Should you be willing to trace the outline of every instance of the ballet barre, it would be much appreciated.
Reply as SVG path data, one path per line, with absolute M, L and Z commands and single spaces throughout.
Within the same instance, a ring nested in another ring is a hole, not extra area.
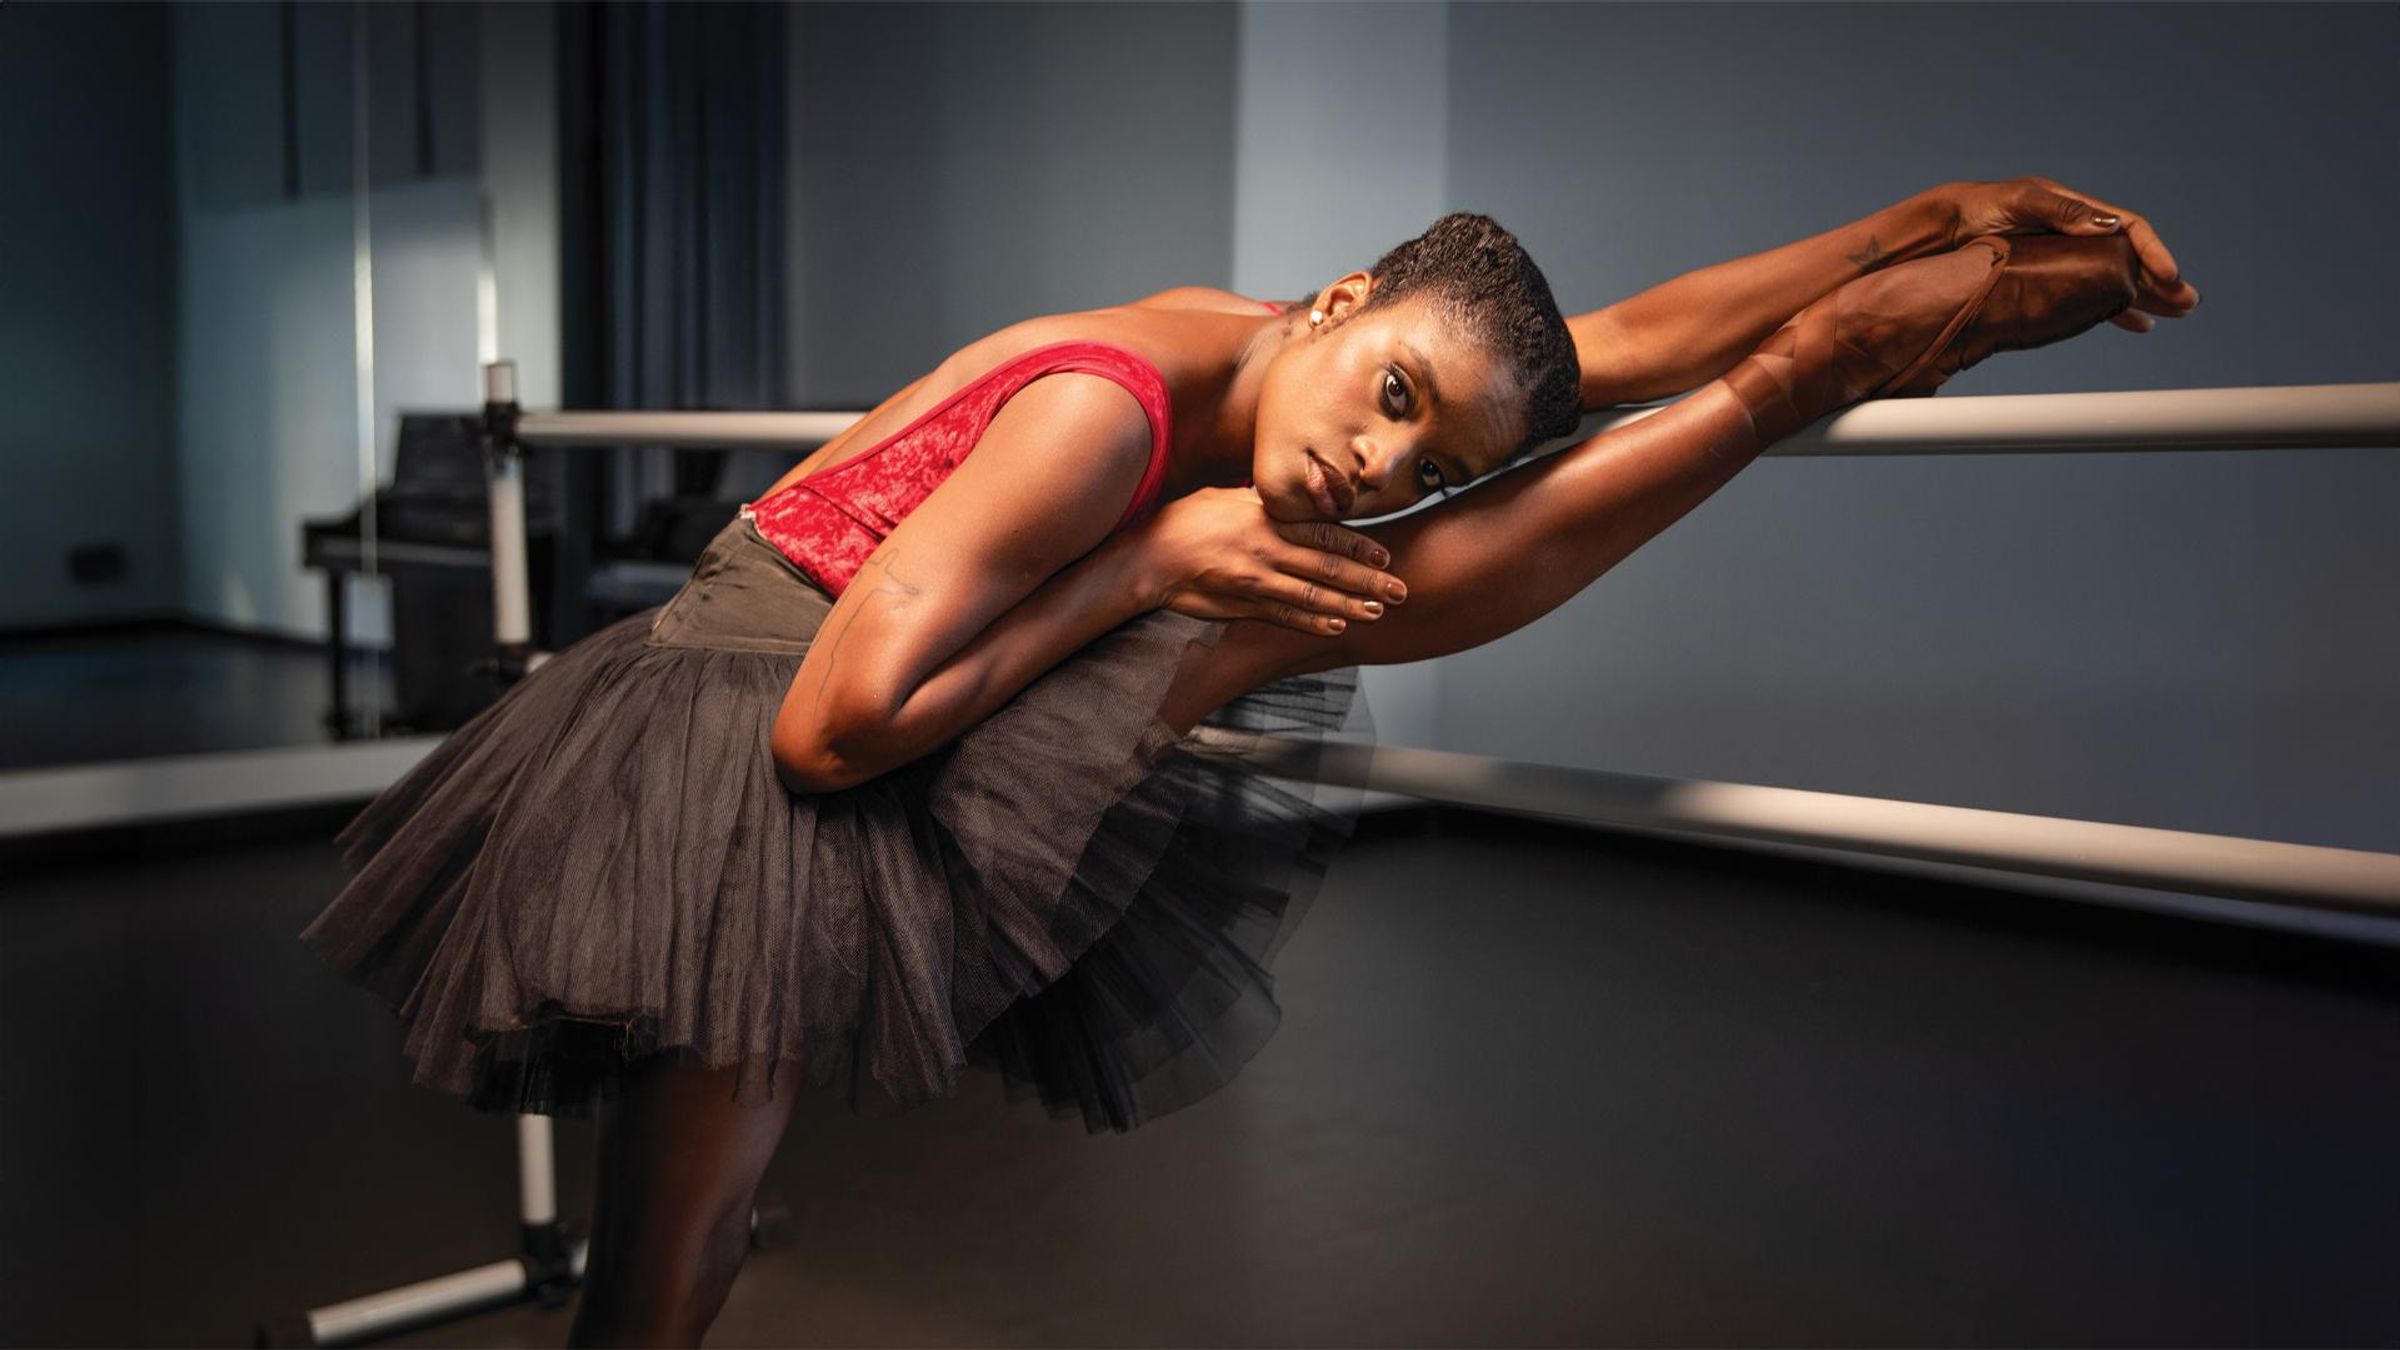
M 1302 758 L 1296 746 L 1260 742 L 1245 751 L 1281 761 L 1290 775 L 1466 807 L 1769 845 L 1799 845 L 2053 878 L 2217 897 L 2239 903 L 2400 917 L 2400 855 L 1748 785 L 1659 779 L 1413 749 L 1330 747 Z M 2400 448 L 2400 382 L 1873 400 L 1814 424 L 1764 452 L 1790 456 Z M 840 412 L 524 412 L 516 406 L 514 366 L 503 360 L 487 367 L 485 425 L 491 465 L 497 637 L 529 670 L 542 656 L 532 651 L 522 558 L 521 451 L 528 446 L 674 445 L 680 447 L 814 449 L 854 424 L 859 414 Z M 1652 407 L 1588 416 L 1577 440 L 1654 415 Z
M 1767 845 L 1800 845 L 2051 878 L 2210 896 L 2241 904 L 2400 917 L 2400 855 L 1757 786 L 1650 778 L 1412 749 L 1329 746 L 1302 759 L 1296 746 L 1261 743 L 1244 751 L 1281 760 L 1289 775 L 1474 808 Z M 1764 452 L 1790 456 L 2400 448 L 2400 382 L 1873 400 L 1821 421 Z M 834 412 L 524 412 L 516 406 L 514 366 L 503 360 L 486 367 L 486 436 L 491 466 L 497 638 L 529 670 L 543 655 L 532 651 L 523 563 L 521 455 L 526 446 L 676 445 L 685 447 L 813 449 L 854 423 L 859 414 Z M 1653 415 L 1651 407 L 1588 416 L 1576 440 Z
M 1925 399 L 1876 399 L 1765 448 L 1772 457 L 1832 454 L 2049 454 L 2085 449 L 2303 449 L 2390 447 L 2400 426 L 2400 381 L 2389 384 L 2267 384 L 2249 389 L 2138 389 L 2120 394 L 1973 394 Z M 815 449 L 848 430 L 865 413 L 517 413 L 516 441 L 553 447 L 593 447 L 597 444 L 669 444 L 684 449 Z M 1574 441 L 1647 418 L 1658 407 L 1589 415 Z
M 1887 455 L 2371 448 L 2400 447 L 2400 382 L 2021 395 L 1949 396 L 1871 400 L 1818 423 L 1764 451 L 1767 456 Z M 1654 407 L 1588 418 L 1579 438 L 1640 420 L 1660 410 Z
M 1873 400 L 1822 421 L 1764 450 L 1765 456 L 2026 453 L 2391 447 L 2400 442 L 2400 382 Z M 815 449 L 842 433 L 864 414 L 848 412 L 565 412 L 517 414 L 514 435 L 521 445 L 559 447 L 654 445 L 696 449 Z M 1661 407 L 1593 414 L 1566 444 L 1649 417 Z

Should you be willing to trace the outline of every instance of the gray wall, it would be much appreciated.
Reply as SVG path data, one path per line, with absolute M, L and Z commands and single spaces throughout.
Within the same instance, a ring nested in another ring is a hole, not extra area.
M 792 389 L 813 406 L 871 406 L 969 340 L 1030 315 L 1116 302 L 1169 284 L 1225 284 L 1232 249 L 1235 9 L 1225 5 L 805 5 L 790 11 L 795 222 Z
M 1445 663 L 1439 711 L 1444 746 L 1499 755 L 2381 849 L 2400 849 L 2400 712 L 2388 695 L 2400 645 L 2389 597 L 2400 578 L 2400 539 L 2387 526 L 2400 492 L 2400 456 L 2365 451 L 1763 461 L 1560 612 L 1513 638 Z M 2152 214 L 2205 298 L 2196 317 L 2141 337 L 2108 328 L 2051 350 L 2004 356 L 1952 382 L 1957 394 L 2385 380 L 2400 377 L 2400 276 L 2378 262 L 2398 201 L 2378 148 L 2400 143 L 2400 103 L 2388 91 L 2400 17 L 2394 6 L 1452 6 L 1450 11 L 1450 202 L 1492 212 L 1522 235 L 1571 309 L 1605 302 L 1679 271 L 1818 231 L 1937 181 L 2040 172 Z
M 1931 182 L 2039 168 L 2156 214 L 2208 296 L 2200 316 L 2142 339 L 2112 330 L 1971 372 L 1961 392 L 2358 380 L 2400 372 L 2400 342 L 2381 321 L 2400 280 L 2373 264 L 2392 197 L 2387 176 L 2356 172 L 2358 148 L 2391 142 L 2400 113 L 2377 85 L 2400 19 L 2388 6 L 2040 9 L 1270 5 L 1007 9 L 806 7 L 794 25 L 800 250 L 796 387 L 813 403 L 871 400 L 958 343 L 1011 319 L 1189 279 L 1284 295 L 1357 261 L 1449 206 L 1492 210 L 1529 240 L 1572 309 L 1599 304 L 1679 271 L 1817 230 Z M 2386 451 L 1764 462 L 1563 611 L 1504 643 L 1368 687 L 1391 739 L 1521 757 L 2390 849 L 2400 721 L 2380 694 L 2400 636 L 2377 602 L 2400 574 L 2394 541 L 2376 529 L 2400 472 Z M 357 493 L 344 85 L 309 63 L 301 197 L 285 198 L 273 136 L 271 8 L 214 6 L 175 14 L 179 79 L 167 80 L 162 15 L 128 8 L 104 36 L 86 9 L 11 7 L 2 153 L 17 179 L 61 185 L 3 207 L 8 453 L 6 622 L 34 622 L 164 606 L 306 635 L 319 623 L 316 581 L 296 567 L 297 520 L 347 509 Z M 399 405 L 472 400 L 473 145 L 442 120 L 432 139 L 441 186 L 400 182 L 380 213 L 379 437 Z M 113 589 L 70 590 L 61 553 L 95 536 L 128 542 L 133 575 Z M 34 53 L 81 44 L 123 75 L 99 101 Z M 178 98 L 182 210 L 159 210 L 164 90 Z M 80 97 L 91 154 L 30 133 Z M 344 36 L 304 9 L 302 53 L 336 61 Z M 168 379 L 181 376 L 180 470 L 168 468 Z M 507 181 L 539 182 L 543 155 L 532 143 Z M 183 309 L 180 371 L 160 319 Z M 999 176 L 1008 156 L 1026 161 L 1031 188 Z M 536 246 L 517 279 L 553 270 Z M 371 601 L 355 636 L 382 638 Z M 161 250 L 181 246 L 180 295 Z
M 1572 309 L 1600 304 L 1687 268 L 1797 237 L 1939 180 L 2041 169 L 2157 215 L 2208 297 L 2200 316 L 2142 339 L 2112 330 L 1970 372 L 1959 392 L 2356 380 L 2400 374 L 2400 341 L 2382 321 L 2400 281 L 2375 263 L 2393 191 L 2364 155 L 2393 141 L 2400 110 L 2380 85 L 2400 22 L 2392 7 L 1281 6 L 811 6 L 795 11 L 796 388 L 809 403 L 868 402 L 991 326 L 1183 280 L 1293 293 L 1457 206 L 1492 211 L 1528 239 Z M 2400 721 L 2380 696 L 2400 635 L 2383 611 L 2400 559 L 2379 526 L 2400 474 L 2387 451 L 1764 462 L 1557 615 L 1496 646 L 1369 685 L 1392 739 L 1515 756 L 2391 849 Z M 303 635 L 318 631 L 318 581 L 297 568 L 298 521 L 350 509 L 359 492 L 344 12 L 302 6 L 298 195 L 279 149 L 274 6 L 145 9 L 13 4 L 0 11 L 0 162 L 27 191 L 0 205 L 0 436 L 10 488 L 0 496 L 0 623 L 49 622 L 166 607 Z M 473 9 L 435 7 L 431 48 L 458 88 L 420 139 L 375 142 L 379 464 L 400 405 L 471 402 L 479 128 L 527 128 L 501 177 L 502 309 L 554 308 L 550 133 L 479 90 L 544 65 L 477 46 Z M 127 543 L 132 574 L 118 587 L 70 589 L 62 552 L 95 537 Z M 384 74 L 369 90 L 381 127 L 406 125 Z M 530 321 L 506 346 L 554 350 L 555 330 Z M 383 637 L 370 593 L 353 636 Z
M 0 230 L 0 577 L 0 626 L 29 626 L 164 612 L 177 598 L 178 550 L 172 449 L 175 217 L 172 208 L 169 126 L 169 16 L 163 7 L 17 3 L 0 7 Z M 120 582 L 78 586 L 69 579 L 68 550 L 89 543 L 115 543 L 124 549 L 126 573 Z
M 2400 377 L 2400 338 L 2381 317 L 2400 299 L 2400 278 L 2375 263 L 2395 195 L 2367 149 L 2400 140 L 2400 104 L 2382 90 L 2400 21 L 2393 6 L 1244 5 L 1047 10 L 808 6 L 795 24 L 796 386 L 811 403 L 873 403 L 965 339 L 1009 321 L 1189 280 L 1285 296 L 1360 264 L 1449 208 L 1489 211 L 1525 238 L 1571 312 L 1600 306 L 1683 271 L 1812 234 L 1942 181 L 2041 172 L 2154 215 L 2206 298 L 2198 317 L 2141 337 L 2107 327 L 2070 345 L 1997 359 L 1952 384 L 1958 394 L 2351 381 Z M 1385 739 L 1503 756 L 2365 847 L 2400 848 L 2400 715 L 2382 695 L 2400 640 L 2381 600 L 2400 579 L 2400 542 L 2377 527 L 2400 494 L 2400 457 L 2364 451 L 1763 461 L 1557 614 L 1487 649 L 1368 679 Z

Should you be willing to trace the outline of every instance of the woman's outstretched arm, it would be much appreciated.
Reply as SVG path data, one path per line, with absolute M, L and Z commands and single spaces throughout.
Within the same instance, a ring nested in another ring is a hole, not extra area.
M 1842 285 L 1892 262 L 1906 261 L 1947 245 L 1948 213 L 1936 188 L 1883 208 L 1864 218 L 1776 248 L 1697 269 L 1600 309 L 1568 318 L 1581 362 L 1583 407 L 1588 411 L 1673 396 L 1719 376 L 1802 309 Z
M 1581 358 L 1583 407 L 1588 411 L 1673 396 L 1723 374 L 1793 315 L 1837 288 L 1883 267 L 1947 251 L 1975 235 L 2046 231 L 2087 236 L 2123 232 L 2141 263 L 2140 293 L 2133 308 L 2115 322 L 2134 331 L 2147 331 L 2150 315 L 2181 316 L 2197 303 L 2198 293 L 2180 280 L 2174 259 L 2145 219 L 2036 176 L 1996 182 L 1952 182 L 1928 189 L 1849 224 L 1770 250 L 1699 269 L 1601 309 L 1568 319 Z
M 1493 640 L 1546 614 L 1711 496 L 1766 447 L 1752 415 L 1726 381 L 1719 380 L 1653 415 L 1530 463 L 1454 498 L 1362 531 L 1390 550 L 1390 570 L 1407 586 L 1406 598 L 1370 624 L 1353 624 L 1339 637 L 1312 637 L 1246 621 L 1232 624 L 1216 645 L 1186 662 L 1161 715 L 1180 732 L 1246 691 L 1287 675 L 1354 664 L 1392 664 L 1449 654 Z
M 1972 247 L 1898 266 L 1852 282 L 1803 310 L 1720 378 L 1661 411 L 1504 474 L 1454 498 L 1362 532 L 1387 549 L 1408 596 L 1380 619 L 1327 638 L 1235 622 L 1212 649 L 1188 663 L 1171 696 L 1167 721 L 1183 729 L 1241 693 L 1282 676 L 1348 665 L 1402 663 L 1448 654 L 1493 640 L 1548 613 L 1716 492 L 1775 441 L 1885 385 L 1937 342 L 1947 324 L 1991 286 L 1992 252 Z M 2012 348 L 2060 340 L 2121 311 L 2134 293 L 2132 251 L 2119 239 L 2091 239 L 2048 250 L 2042 281 L 2009 290 L 2005 319 L 1995 298 L 1983 313 L 2006 326 Z

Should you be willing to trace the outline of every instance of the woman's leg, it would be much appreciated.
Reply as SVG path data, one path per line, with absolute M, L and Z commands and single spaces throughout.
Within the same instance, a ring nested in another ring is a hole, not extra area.
M 749 1107 L 734 1102 L 734 1069 L 710 1069 L 662 1055 L 637 1065 L 623 1095 L 601 1113 L 595 1219 L 583 1290 L 568 1343 L 575 1346 L 695 1346 L 721 1307 L 748 1250 L 750 1214 L 759 1182 L 790 1119 L 798 1080 L 789 1063 L 776 1066 L 771 1102 Z
M 1234 622 L 1216 644 L 1188 655 L 1163 713 L 1180 730 L 1239 694 L 1281 675 L 1358 664 L 1404 663 L 1443 655 L 1494 640 L 1548 613 L 1711 496 L 1776 440 L 1874 391 L 1938 347 L 1944 369 L 1960 369 L 1997 350 L 2037 346 L 2079 333 L 2125 308 L 2135 294 L 2131 245 L 2119 235 L 2085 239 L 2046 236 L 1998 255 L 2010 268 L 1994 288 L 1995 251 L 1983 242 L 1874 273 L 1811 305 L 1721 378 L 1641 420 L 1603 433 L 1437 504 L 1361 531 L 1387 546 L 1409 597 L 1380 618 L 1326 638 L 1256 621 Z M 1962 333 L 1951 326 L 1963 316 L 1973 320 Z

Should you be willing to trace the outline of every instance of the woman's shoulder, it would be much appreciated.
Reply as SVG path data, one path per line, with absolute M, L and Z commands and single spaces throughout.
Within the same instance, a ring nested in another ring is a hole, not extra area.
M 1131 303 L 1135 308 L 1181 310 L 1204 310 L 1251 315 L 1261 314 L 1271 302 L 1258 300 L 1224 289 L 1202 286 L 1179 286 L 1155 293 Z
M 975 340 L 955 351 L 938 366 L 930 383 L 937 387 L 958 387 L 1041 348 L 1067 343 L 1097 343 L 1125 350 L 1173 380 L 1172 372 L 1187 362 L 1190 338 L 1178 329 L 1175 314 L 1164 309 L 1133 305 L 1047 315 L 1019 321 Z
M 979 380 L 991 377 L 1019 358 L 1043 348 L 1069 342 L 1100 342 L 1128 352 L 1155 370 L 1166 385 L 1171 403 L 1180 403 L 1173 391 L 1205 357 L 1186 330 L 1195 316 L 1188 311 L 1120 306 L 1037 316 L 992 331 L 961 346 L 787 472 L 768 491 L 778 491 L 804 477 L 831 469 L 899 434 Z M 1055 386 L 1045 396 L 1057 397 Z

